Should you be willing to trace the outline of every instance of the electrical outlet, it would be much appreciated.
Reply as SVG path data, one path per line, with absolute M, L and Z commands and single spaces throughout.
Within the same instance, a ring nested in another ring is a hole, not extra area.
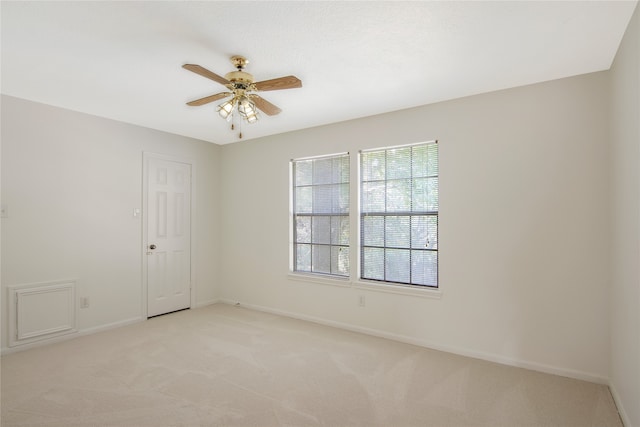
M 358 305 L 361 307 L 365 307 L 366 304 L 365 295 L 362 295 L 362 294 L 358 296 Z
M 87 297 L 83 297 L 81 298 L 80 299 L 80 308 L 88 308 L 89 306 L 89 298 Z

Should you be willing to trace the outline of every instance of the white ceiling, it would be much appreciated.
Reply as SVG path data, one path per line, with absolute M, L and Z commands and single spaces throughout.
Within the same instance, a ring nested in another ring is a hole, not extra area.
M 485 92 L 609 69 L 637 1 L 628 1 L 486 1 L 342 2 L 198 2 L 192 1 L 116 2 L 29 2 L 1 2 L 1 89 L 4 94 L 221 144 L 237 142 L 237 136 L 215 112 L 217 102 L 199 107 L 186 107 L 185 102 L 226 90 L 223 86 L 181 68 L 184 63 L 196 63 L 222 76 L 233 69 L 228 57 L 239 53 L 250 60 L 247 70 L 259 81 L 292 74 L 303 80 L 303 88 L 260 93 L 266 99 L 284 110 L 272 118 L 263 114 L 257 124 L 243 126 L 244 140 L 382 113 Z

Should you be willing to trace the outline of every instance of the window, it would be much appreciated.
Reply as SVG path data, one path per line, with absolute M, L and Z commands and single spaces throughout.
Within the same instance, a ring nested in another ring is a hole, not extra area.
M 391 285 L 409 285 L 425 289 L 438 289 L 438 213 L 439 209 L 438 146 L 436 142 L 361 151 L 359 158 L 360 166 L 359 223 L 351 228 L 350 215 L 350 192 L 357 188 L 350 185 L 350 156 L 346 154 L 291 160 L 292 237 L 292 271 L 296 273 L 308 273 L 316 277 L 361 279 Z M 357 249 L 350 252 L 350 236 L 359 226 L 359 237 L 354 239 Z M 350 270 L 350 264 L 356 263 L 359 257 L 358 273 Z
M 361 279 L 438 288 L 438 147 L 436 142 L 378 150 L 364 151 L 360 155 L 361 167 L 360 245 Z
M 298 272 L 318 273 L 328 275 L 348 277 L 350 273 L 349 264 L 349 198 L 350 166 L 349 153 L 319 158 L 292 160 L 293 250 L 293 271 Z

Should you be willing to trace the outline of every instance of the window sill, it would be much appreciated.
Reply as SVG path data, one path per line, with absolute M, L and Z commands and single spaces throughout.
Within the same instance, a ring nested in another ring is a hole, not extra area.
M 423 288 L 408 285 L 390 284 L 360 279 L 352 281 L 348 278 L 343 278 L 309 274 L 289 272 L 288 279 L 293 281 L 313 283 L 346 288 L 353 288 L 365 290 L 411 296 L 434 299 L 442 299 L 442 289 Z
M 421 288 L 416 286 L 393 284 L 389 284 L 359 279 L 359 280 L 352 282 L 353 287 L 360 289 L 381 292 L 412 296 L 435 299 L 442 299 L 442 290 L 439 288 L 435 289 L 431 288 Z
M 342 287 L 350 287 L 350 282 L 349 278 L 343 278 L 301 273 L 289 272 L 288 275 L 288 279 L 290 280 L 308 282 L 326 285 Z

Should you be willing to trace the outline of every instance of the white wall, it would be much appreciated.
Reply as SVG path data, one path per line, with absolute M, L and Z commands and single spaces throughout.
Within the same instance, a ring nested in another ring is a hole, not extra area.
M 471 97 L 363 119 L 223 146 L 221 163 L 224 180 L 222 194 L 221 293 L 226 300 L 377 333 L 452 351 L 603 382 L 608 379 L 609 317 L 609 209 L 605 200 L 609 191 L 607 123 L 607 74 L 598 73 Z M 430 299 L 291 280 L 287 275 L 289 262 L 288 161 L 292 158 L 348 151 L 355 155 L 360 149 L 431 140 L 440 140 L 440 267 L 441 299 Z M 366 307 L 357 307 L 360 293 L 366 296 Z
M 213 144 L 96 117 L 2 95 L 2 203 L 8 207 L 10 217 L 2 219 L 2 291 L 4 295 L 7 286 L 77 278 L 78 297 L 90 297 L 90 308 L 78 310 L 78 330 L 87 331 L 140 318 L 142 303 L 142 220 L 133 216 L 133 208 L 142 208 L 142 160 L 144 151 L 167 154 L 194 160 L 196 169 L 194 241 L 195 269 L 193 277 L 198 305 L 212 301 L 216 298 L 218 222 L 219 147 Z M 7 308 L 2 306 L 2 349 L 7 345 Z
M 640 147 L 640 8 L 637 7 L 620 47 L 610 74 L 611 81 L 612 181 L 611 201 L 613 217 L 611 258 L 613 270 L 611 291 L 612 295 L 611 316 L 611 388 L 626 426 L 640 426 Z

